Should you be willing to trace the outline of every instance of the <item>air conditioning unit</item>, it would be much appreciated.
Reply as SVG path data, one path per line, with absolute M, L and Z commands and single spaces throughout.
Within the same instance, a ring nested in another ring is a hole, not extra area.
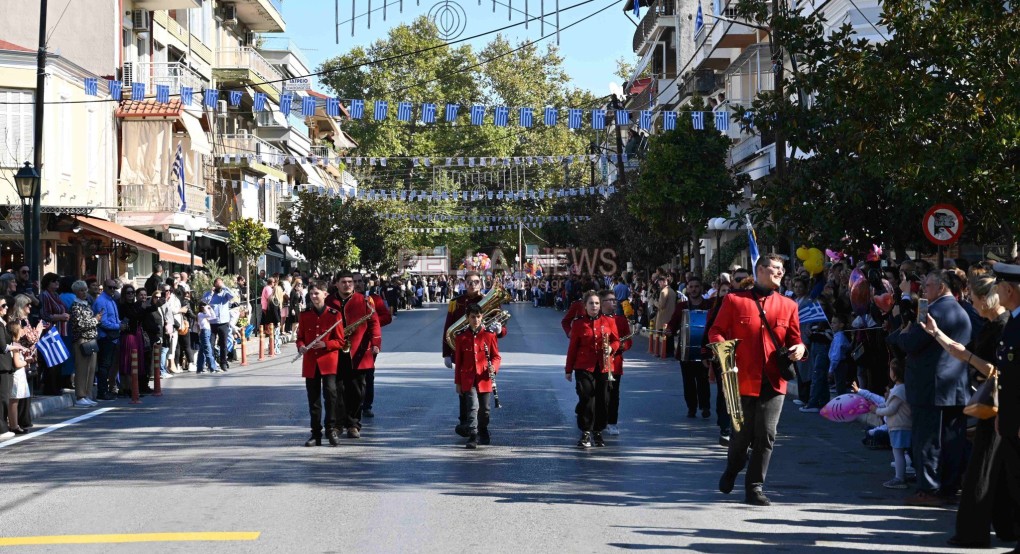
M 229 4 L 222 7 L 222 16 L 224 20 L 224 23 L 232 24 L 236 24 L 237 20 L 236 7 Z
M 226 114 L 228 109 L 226 100 L 218 100 L 217 104 L 217 108 L 220 114 Z
M 130 86 L 133 82 L 133 62 L 124 62 L 122 72 L 122 81 L 125 86 Z
M 131 13 L 131 18 L 133 30 L 138 31 L 150 31 L 150 22 L 147 10 L 133 10 Z

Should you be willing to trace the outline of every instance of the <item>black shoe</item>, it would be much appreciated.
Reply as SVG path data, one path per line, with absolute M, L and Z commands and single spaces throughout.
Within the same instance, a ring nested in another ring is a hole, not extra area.
M 972 549 L 979 549 L 990 548 L 990 541 L 985 542 L 971 541 L 964 541 L 955 536 L 954 536 L 947 540 L 948 545 L 959 548 Z
M 710 410 L 703 410 L 702 413 L 702 418 L 707 419 L 711 416 L 711 414 Z
M 588 448 L 592 447 L 592 438 L 591 433 L 587 432 L 583 432 L 581 437 L 577 444 L 578 447 L 584 448 Z
M 478 445 L 478 439 L 477 435 L 473 434 L 469 437 L 465 447 L 468 449 L 476 449 Z
M 689 410 L 687 414 L 687 418 L 695 418 L 696 416 L 696 410 Z
M 479 431 L 479 445 L 491 445 L 491 438 L 490 434 L 486 431 Z
M 338 431 L 335 429 L 331 429 L 328 433 L 327 437 L 329 442 L 331 446 L 338 446 L 340 441 L 340 437 Z
M 747 491 L 745 498 L 745 503 L 750 505 L 759 506 L 771 506 L 771 501 L 764 494 L 761 488 L 755 488 Z
M 372 418 L 374 417 L 374 412 L 370 409 L 372 408 L 364 408 L 362 412 L 363 417 Z
M 312 435 L 304 444 L 305 447 L 321 446 L 322 442 L 321 436 L 317 435 Z
M 727 447 L 727 449 L 730 443 L 730 436 L 728 435 L 720 435 L 719 442 L 720 446 Z
M 470 436 L 469 428 L 465 425 L 456 425 L 455 430 L 456 434 L 462 437 L 466 438 Z
M 724 472 L 720 478 L 718 487 L 720 492 L 727 494 L 731 493 L 734 487 L 735 481 L 737 474 L 735 473 Z
M 605 447 L 605 442 L 601 433 L 602 432 L 595 432 L 593 438 L 593 442 L 595 447 Z
M 220 371 L 226 372 L 229 368 L 229 363 L 226 363 L 226 362 L 220 365 Z

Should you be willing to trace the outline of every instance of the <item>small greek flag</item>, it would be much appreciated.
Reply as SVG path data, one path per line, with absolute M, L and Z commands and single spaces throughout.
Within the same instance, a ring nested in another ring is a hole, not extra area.
M 605 121 L 606 109 L 593 109 L 592 112 L 592 128 L 596 130 L 600 130 L 605 128 Z
M 714 114 L 715 125 L 717 130 L 722 131 L 727 131 L 729 128 L 729 112 L 724 109 L 723 110 L 715 111 Z
M 218 95 L 218 89 L 206 89 L 204 92 L 204 104 L 208 107 L 214 109 L 217 107 Z
M 123 87 L 123 82 L 118 80 L 108 80 L 108 85 L 111 97 L 115 100 L 121 100 Z
M 801 326 L 802 325 L 818 322 L 829 322 L 822 307 L 818 301 L 809 301 L 799 308 L 798 313 Z
M 630 125 L 630 115 L 629 111 L 625 110 L 616 110 L 615 118 L 618 125 Z
M 191 106 L 193 102 L 193 87 L 188 87 L 182 86 L 180 89 L 180 96 L 182 104 L 186 106 Z
M 327 98 L 325 102 L 325 109 L 327 116 L 332 117 L 339 117 L 340 113 L 340 106 L 338 98 Z
M 531 128 L 533 125 L 533 112 L 532 108 L 528 107 L 522 107 L 519 111 L 519 126 L 526 128 Z
M 640 129 L 645 130 L 650 129 L 651 125 L 653 112 L 650 110 L 641 110 L 639 116 L 639 125 Z
M 364 118 L 364 100 L 356 99 L 352 99 L 350 103 L 350 113 L 351 119 L 355 119 L 359 120 Z
M 485 105 L 472 105 L 470 111 L 470 121 L 472 125 L 482 125 L 484 121 L 485 109 Z
M 693 128 L 697 130 L 704 130 L 704 112 L 699 111 L 695 111 L 691 113 L 692 117 Z
M 98 78 L 92 77 L 88 77 L 84 79 L 85 93 L 90 96 L 98 96 Z
M 266 93 L 256 92 L 254 95 L 254 112 L 260 112 L 265 111 L 266 107 L 267 97 Z
M 156 85 L 156 102 L 165 104 L 169 103 L 170 89 L 169 85 Z
M 406 122 L 411 120 L 412 112 L 412 103 L 405 101 L 401 101 L 398 105 L 397 119 L 400 121 L 404 121 Z
M 583 110 L 574 108 L 568 109 L 568 128 L 573 129 L 577 129 L 581 127 Z
M 445 107 L 445 119 L 447 122 L 451 122 L 455 121 L 458 115 L 459 109 L 459 104 L 451 104 L 447 103 Z
M 550 107 L 546 107 L 544 111 L 544 124 L 548 126 L 554 126 L 557 124 L 558 112 L 557 108 Z
M 436 105 L 433 103 L 423 103 L 422 106 L 422 121 L 425 123 L 435 123 L 436 119 Z
M 310 96 L 302 97 L 301 106 L 301 112 L 303 116 L 308 117 L 314 116 L 316 109 L 316 99 Z
M 378 121 L 386 119 L 388 114 L 388 102 L 383 100 L 376 100 L 374 106 L 374 120 Z
M 61 364 L 70 358 L 70 354 L 59 333 L 56 326 L 51 326 L 37 342 L 37 349 L 42 356 L 48 367 L 52 367 Z
M 293 93 L 285 93 L 281 96 L 280 105 L 280 110 L 285 116 L 289 116 L 291 111 L 293 98 Z
M 241 101 L 243 96 L 243 91 L 230 91 L 229 96 L 229 101 L 231 106 L 236 107 L 240 106 Z
M 749 216 L 746 216 L 746 225 L 748 234 L 749 248 L 748 248 L 752 263 L 751 268 L 757 267 L 757 263 L 760 257 L 760 252 L 756 240 L 756 235 Z
M 704 25 L 704 19 L 703 15 L 702 8 L 699 1 L 699 3 L 695 19 L 694 31 L 695 35 L 701 30 Z
M 185 175 L 185 167 L 183 151 L 183 141 L 178 141 L 175 157 L 171 170 L 172 176 L 178 181 L 177 190 L 180 201 L 180 206 L 179 211 L 184 213 L 187 209 Z
M 677 112 L 671 111 L 664 111 L 663 114 L 663 126 L 664 130 L 671 131 L 676 129 L 677 116 Z
M 145 84 L 140 82 L 133 82 L 131 88 L 132 100 L 140 100 L 144 98 L 145 94 Z
M 505 106 L 497 106 L 494 110 L 494 125 L 501 127 L 505 127 L 508 125 L 509 113 L 509 108 Z

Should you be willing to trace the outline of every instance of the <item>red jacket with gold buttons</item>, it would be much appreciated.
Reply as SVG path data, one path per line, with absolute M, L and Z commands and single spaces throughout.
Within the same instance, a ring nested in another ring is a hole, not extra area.
M 614 352 L 613 359 L 613 375 L 623 375 L 623 353 L 631 348 L 633 343 L 633 339 L 629 338 L 621 342 L 620 347 Z M 612 315 L 618 334 L 620 338 L 631 334 L 629 322 L 625 316 L 617 314 Z
M 375 365 L 375 357 L 372 351 L 372 347 L 381 347 L 382 337 L 378 312 L 375 312 L 368 320 L 354 331 L 350 339 L 351 345 L 351 356 L 354 369 L 361 370 L 373 369 Z M 354 292 L 345 303 L 338 296 L 331 294 L 326 298 L 326 306 L 343 312 L 344 322 L 341 326 L 353 325 L 357 321 L 369 313 L 374 307 L 374 303 L 369 306 L 371 301 L 362 294 Z
M 323 340 L 325 347 L 307 351 L 303 356 L 302 367 L 302 378 L 313 378 L 318 368 L 320 375 L 333 375 L 337 374 L 338 356 L 338 351 L 343 345 L 343 338 L 342 323 L 336 325 L 330 333 Z M 328 307 L 324 308 L 321 314 L 310 307 L 299 314 L 299 324 L 296 345 L 299 349 L 311 343 L 340 319 L 340 313 L 336 310 Z
M 611 349 L 615 351 L 619 349 L 619 335 L 613 318 L 600 314 L 594 318 L 586 315 L 574 320 L 571 325 L 570 340 L 567 356 L 566 372 L 571 374 L 574 370 L 591 372 L 603 370 L 603 337 L 608 337 Z
M 465 392 L 476 386 L 479 393 L 487 393 L 492 391 L 492 382 L 488 375 L 487 365 L 490 358 L 494 369 L 498 373 L 501 361 L 495 334 L 483 328 L 479 329 L 477 333 L 468 328 L 456 335 L 455 340 L 456 351 L 454 355 L 455 379 L 459 391 Z M 488 350 L 488 359 L 486 352 L 486 346 Z

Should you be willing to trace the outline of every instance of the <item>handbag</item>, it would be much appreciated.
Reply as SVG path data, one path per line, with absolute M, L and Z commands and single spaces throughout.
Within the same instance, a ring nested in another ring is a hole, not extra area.
M 187 335 L 190 331 L 189 324 L 188 320 L 186 318 L 182 318 L 182 322 L 177 329 L 177 334 L 181 336 Z
M 963 409 L 964 414 L 973 417 L 984 420 L 990 419 L 996 417 L 998 413 L 998 373 L 994 370 L 985 381 L 972 396 L 969 402 Z
M 864 356 L 865 352 L 865 348 L 864 343 L 859 343 L 851 352 L 851 356 L 854 361 L 860 361 Z
M 781 378 L 787 381 L 793 381 L 796 377 L 796 373 L 793 366 L 794 362 L 789 359 L 789 349 L 781 345 L 777 336 L 768 321 L 764 310 L 761 303 L 758 302 L 758 296 L 752 292 L 754 301 L 759 311 L 760 317 L 776 349 L 773 354 L 776 358 L 776 362 Z
M 84 356 L 89 356 L 93 354 L 98 352 L 99 348 L 98 343 L 96 339 L 82 341 L 79 345 L 81 352 Z

